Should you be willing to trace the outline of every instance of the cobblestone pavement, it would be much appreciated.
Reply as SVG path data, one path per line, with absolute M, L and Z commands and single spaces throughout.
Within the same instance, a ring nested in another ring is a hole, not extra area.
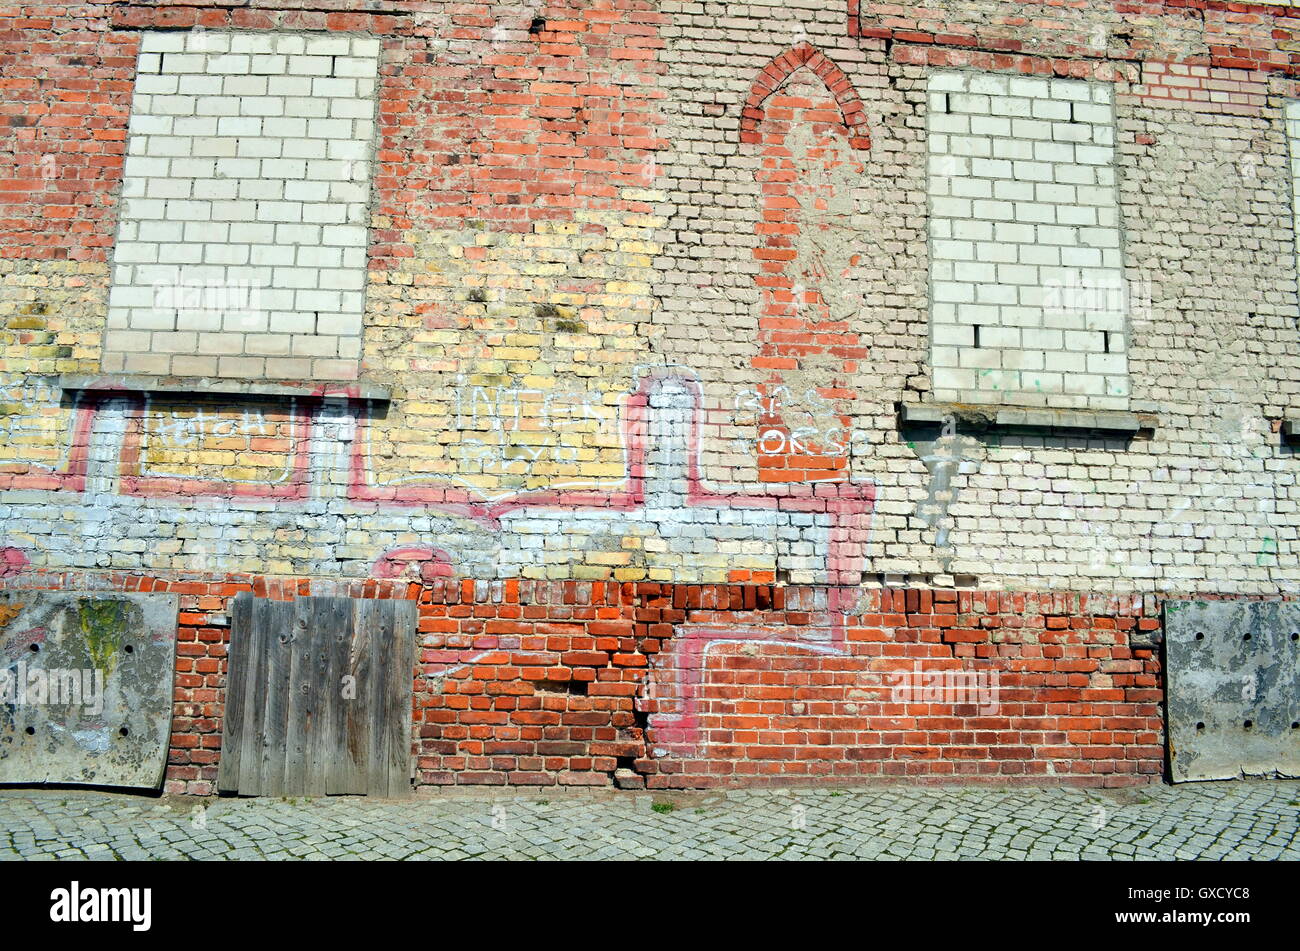
M 669 794 L 523 792 L 431 795 L 401 802 L 351 798 L 295 800 L 151 798 L 70 790 L 0 790 L 0 858 L 55 859 L 404 859 L 408 858 L 603 859 L 650 858 L 863 859 L 1261 859 L 1300 859 L 1300 781 L 1244 781 L 1147 787 L 1117 791 L 1023 788 L 878 786 L 874 787 Z

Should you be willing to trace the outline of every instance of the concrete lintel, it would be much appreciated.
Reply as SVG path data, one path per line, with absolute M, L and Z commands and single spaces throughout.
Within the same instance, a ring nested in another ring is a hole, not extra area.
M 1144 429 L 1153 429 L 1156 422 L 1155 415 L 1081 409 L 1060 409 L 989 404 L 951 403 L 903 403 L 901 410 L 902 423 L 942 423 L 950 417 L 969 426 L 984 429 L 1022 428 L 1132 434 Z
M 319 382 L 311 381 L 284 383 L 215 378 L 177 377 L 162 377 L 122 374 L 100 375 L 63 375 L 58 380 L 63 391 L 110 395 L 117 393 L 156 393 L 197 397 L 220 396 L 243 398 L 326 398 L 388 402 L 393 398 L 392 388 L 365 382 Z

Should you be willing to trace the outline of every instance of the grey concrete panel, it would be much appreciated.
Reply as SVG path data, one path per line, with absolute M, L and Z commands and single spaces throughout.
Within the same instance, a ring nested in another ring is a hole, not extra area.
M 1300 603 L 1279 601 L 1203 600 L 1171 600 L 1165 604 L 1168 728 L 1173 781 L 1237 778 L 1241 776 L 1300 776 Z
M 162 784 L 170 736 L 179 601 L 175 595 L 53 591 L 0 591 L 0 783 L 45 783 L 157 788 Z

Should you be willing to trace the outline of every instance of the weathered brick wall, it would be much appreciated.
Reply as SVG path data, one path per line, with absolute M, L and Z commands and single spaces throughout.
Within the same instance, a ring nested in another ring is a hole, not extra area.
M 924 782 L 1023 781 L 1112 786 L 1145 782 L 1160 775 L 1163 765 L 1158 602 L 1138 596 L 876 589 L 859 593 L 790 586 L 577 582 L 353 581 L 235 576 L 198 582 L 125 574 L 29 574 L 0 581 L 0 586 L 170 592 L 180 599 L 176 693 L 166 787 L 172 793 L 210 794 L 214 790 L 221 744 L 230 602 L 240 591 L 281 600 L 310 595 L 418 599 L 422 648 L 415 676 L 413 739 L 417 783 L 424 785 L 564 785 L 685 788 L 755 782 L 853 781 L 908 778 Z M 943 676 L 965 673 L 966 684 Z
M 1281 432 L 1300 401 L 1294 151 L 1295 10 L 1266 4 L 1088 2 L 1060 8 L 1019 2 L 722 4 L 620 0 L 474 4 L 396 0 L 378 14 L 302 10 L 287 0 L 239 7 L 156 4 L 17 4 L 0 11 L 0 563 L 9 584 L 180 584 L 204 668 L 183 669 L 177 732 L 171 788 L 206 789 L 220 710 L 224 599 L 253 577 L 315 591 L 394 584 L 423 599 L 425 667 L 417 681 L 421 780 L 605 782 L 624 766 L 658 786 L 733 781 L 752 775 L 904 775 L 1145 776 L 1159 770 L 1158 668 L 1126 638 L 1169 594 L 1294 595 L 1298 583 L 1295 454 Z M 864 698 L 890 656 L 921 666 L 1000 662 L 1027 696 L 986 724 L 972 713 L 882 712 Z M 949 402 L 1140 413 L 1147 427 L 1131 438 L 1099 432 L 904 428 L 899 405 Z M 957 612 L 985 641 L 945 641 L 938 610 L 907 605 L 895 620 L 865 621 L 905 588 Z M 1007 607 L 998 591 L 1067 600 L 1059 609 Z M 742 602 L 724 610 L 688 601 L 722 584 Z M 66 375 L 92 376 L 120 390 L 61 390 Z M 244 398 L 212 394 L 212 377 L 255 385 Z M 1129 595 L 1142 609 L 1086 606 Z M 715 666 L 678 676 L 680 657 Z M 498 636 L 530 641 L 497 657 Z

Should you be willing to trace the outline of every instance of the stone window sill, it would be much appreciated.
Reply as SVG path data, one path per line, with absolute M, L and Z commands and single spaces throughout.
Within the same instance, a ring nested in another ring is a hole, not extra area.
M 900 424 L 905 425 L 943 424 L 948 417 L 953 417 L 961 428 L 978 431 L 1017 431 L 1062 432 L 1072 434 L 1098 434 L 1112 436 L 1132 436 L 1141 431 L 1153 431 L 1157 422 L 1155 414 L 1079 409 L 1059 409 L 1008 405 L 925 402 L 921 403 L 904 403 L 900 405 Z
M 114 375 L 63 375 L 58 380 L 63 392 L 90 394 L 103 398 L 116 394 L 141 393 L 196 397 L 224 397 L 246 399 L 319 399 L 326 398 L 388 402 L 393 398 L 392 388 L 364 382 L 307 382 L 278 383 L 217 378 L 163 377 L 118 374 Z

